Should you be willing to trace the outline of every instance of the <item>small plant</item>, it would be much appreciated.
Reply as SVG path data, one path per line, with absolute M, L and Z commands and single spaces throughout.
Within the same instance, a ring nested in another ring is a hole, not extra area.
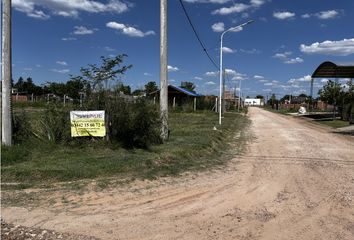
M 55 105 L 50 105 L 44 112 L 39 121 L 37 125 L 32 132 L 34 136 L 43 141 L 47 141 L 55 143 L 60 142 L 65 142 L 70 141 L 71 137 L 70 132 L 70 127 L 69 110 L 59 107 Z
M 13 119 L 13 139 L 15 144 L 24 142 L 25 141 L 30 137 L 31 133 L 31 126 L 30 121 L 27 114 L 23 109 L 22 112 L 19 114 L 14 114 Z

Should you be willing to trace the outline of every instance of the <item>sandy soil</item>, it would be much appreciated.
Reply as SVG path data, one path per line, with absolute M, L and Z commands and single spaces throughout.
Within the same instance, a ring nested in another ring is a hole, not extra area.
M 256 108 L 251 108 L 249 114 L 252 121 L 251 129 L 255 138 L 249 145 L 245 154 L 232 160 L 226 168 L 170 180 L 160 180 L 153 182 L 136 183 L 127 187 L 120 187 L 100 192 L 88 192 L 81 195 L 71 193 L 65 196 L 69 202 L 76 202 L 79 204 L 63 204 L 59 201 L 54 204 L 43 202 L 40 206 L 29 209 L 22 207 L 3 207 L 2 216 L 7 222 L 71 233 L 93 236 L 103 239 L 285 239 L 354 239 L 354 138 L 332 133 L 327 129 L 292 117 L 279 115 Z M 50 193 L 58 198 L 63 197 L 60 193 Z

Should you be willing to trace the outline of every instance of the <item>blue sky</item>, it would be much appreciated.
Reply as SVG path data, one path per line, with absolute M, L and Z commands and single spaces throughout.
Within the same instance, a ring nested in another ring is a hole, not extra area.
M 227 88 L 233 90 L 241 80 L 244 94 L 251 96 L 275 93 L 280 95 L 289 94 L 309 93 L 309 76 L 321 62 L 329 60 L 338 64 L 354 65 L 354 0 L 300 0 L 296 1 L 286 0 L 183 0 L 197 31 L 213 59 L 219 65 L 219 39 L 222 31 L 252 19 L 256 21 L 236 32 L 228 32 L 224 38 L 224 65 L 229 76 L 226 82 Z M 131 85 L 133 89 L 140 88 L 148 81 L 155 81 L 159 84 L 159 0 L 13 0 L 13 79 L 31 76 L 36 84 L 42 84 L 48 81 L 63 82 L 69 80 L 69 74 L 78 75 L 80 67 L 99 62 L 99 57 L 124 53 L 128 55 L 124 63 L 134 65 L 122 78 L 123 83 Z M 181 80 L 195 82 L 197 92 L 205 94 L 217 94 L 219 87 L 217 70 L 204 54 L 189 25 L 178 0 L 168 0 L 168 45 L 169 80 L 171 84 L 180 85 Z M 315 85 L 315 94 L 326 80 L 317 79 Z

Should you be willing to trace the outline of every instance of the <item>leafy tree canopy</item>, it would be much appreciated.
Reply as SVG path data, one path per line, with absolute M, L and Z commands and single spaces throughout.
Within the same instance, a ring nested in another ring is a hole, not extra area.
M 145 92 L 147 96 L 153 92 L 157 91 L 158 89 L 157 84 L 156 86 L 156 82 L 152 81 L 151 81 L 146 84 L 145 85 Z
M 195 85 L 194 83 L 190 82 L 182 82 L 180 87 L 181 87 L 194 93 L 195 93 L 195 90 L 194 90 L 196 86 Z

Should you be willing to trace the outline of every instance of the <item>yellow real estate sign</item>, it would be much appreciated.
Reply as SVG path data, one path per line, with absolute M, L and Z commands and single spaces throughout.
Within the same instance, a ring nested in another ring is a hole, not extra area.
M 105 120 L 105 111 L 70 111 L 71 129 L 71 136 L 74 137 L 84 137 L 88 136 L 97 137 L 103 137 L 106 135 Z

